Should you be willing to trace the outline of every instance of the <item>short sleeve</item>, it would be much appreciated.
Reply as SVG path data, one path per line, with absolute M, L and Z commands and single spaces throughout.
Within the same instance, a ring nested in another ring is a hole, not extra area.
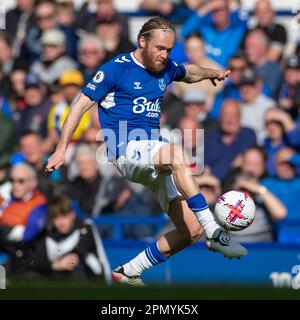
M 82 93 L 89 97 L 91 100 L 95 101 L 99 101 L 109 93 L 111 92 L 116 83 L 115 84 L 115 79 L 117 79 L 117 71 L 118 71 L 114 63 L 115 62 L 108 62 L 108 63 L 100 67 L 93 78 L 89 81 L 85 87 L 83 88 Z
M 170 80 L 170 82 L 174 81 L 178 81 L 182 80 L 185 76 L 186 74 L 186 70 L 184 66 L 180 64 L 179 66 L 176 62 L 172 61 L 174 60 L 169 59 L 168 65 L 167 69 Z

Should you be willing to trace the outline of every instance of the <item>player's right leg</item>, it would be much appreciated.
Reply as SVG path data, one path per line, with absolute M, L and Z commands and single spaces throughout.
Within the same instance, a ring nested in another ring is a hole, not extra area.
M 176 228 L 176 229 L 169 232 L 159 238 L 157 242 L 152 244 L 130 261 L 112 271 L 112 277 L 115 282 L 123 283 L 135 286 L 143 286 L 144 284 L 141 278 L 142 272 L 158 264 L 166 261 L 170 257 L 193 243 L 197 242 L 203 234 L 203 229 L 200 224 L 195 215 L 188 206 L 186 201 L 181 197 L 177 197 L 169 203 L 169 215 Z M 234 256 L 238 256 L 240 249 L 240 245 L 236 242 L 230 246 L 237 252 L 233 252 Z M 228 246 L 227 242 L 219 245 L 223 246 Z M 217 250 L 222 252 L 222 249 Z
M 144 285 L 141 279 L 142 272 L 154 266 L 159 263 L 165 262 L 169 257 L 195 242 L 198 241 L 203 233 L 203 230 L 192 211 L 188 207 L 186 201 L 181 197 L 177 197 L 171 201 L 169 205 L 169 215 L 176 228 L 176 229 L 169 232 L 159 238 L 158 241 L 152 244 L 147 248 L 136 256 L 135 258 L 113 270 L 112 277 L 115 282 L 123 283 L 135 286 L 142 286 Z
M 199 188 L 190 172 L 184 152 L 180 147 L 170 144 L 165 144 L 156 152 L 153 158 L 155 168 L 157 172 L 171 171 L 173 176 L 174 181 L 177 188 L 182 194 L 186 200 L 189 207 L 195 214 L 202 227 L 203 227 L 207 237 L 207 244 L 210 250 L 221 252 L 225 257 L 232 258 L 239 258 L 247 254 L 247 250 L 241 245 L 238 242 L 231 240 L 230 235 L 224 232 L 216 222 L 212 213 L 209 209 L 205 199 L 201 193 Z

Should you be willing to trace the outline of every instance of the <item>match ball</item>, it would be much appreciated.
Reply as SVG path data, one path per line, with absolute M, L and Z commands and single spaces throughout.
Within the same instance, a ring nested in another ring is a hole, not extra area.
M 231 231 L 239 231 L 244 229 L 251 225 L 254 219 L 255 215 L 255 205 L 253 201 L 250 196 L 246 193 L 241 191 L 230 191 L 223 194 L 217 201 L 215 208 L 215 217 L 218 224 L 226 230 Z

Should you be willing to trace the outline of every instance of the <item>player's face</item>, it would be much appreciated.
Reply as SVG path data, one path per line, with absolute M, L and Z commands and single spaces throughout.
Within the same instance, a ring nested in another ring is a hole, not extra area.
M 164 69 L 169 55 L 174 45 L 175 37 L 174 32 L 168 32 L 160 30 L 154 30 L 151 38 L 147 41 L 145 41 L 143 51 L 144 64 L 151 72 L 156 73 L 160 72 Z

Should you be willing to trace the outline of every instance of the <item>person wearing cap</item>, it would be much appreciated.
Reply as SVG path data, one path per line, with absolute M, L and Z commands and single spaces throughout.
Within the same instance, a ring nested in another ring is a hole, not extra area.
M 294 103 L 294 99 L 296 95 L 296 89 L 300 84 L 300 60 L 299 56 L 295 55 L 290 55 L 292 56 L 287 57 L 285 61 L 284 68 L 284 78 L 279 93 L 279 106 L 284 109 L 288 112 L 293 115 L 297 113 L 295 109 Z
M 211 119 L 208 115 L 206 102 L 207 97 L 204 91 L 200 90 L 191 90 L 187 91 L 183 94 L 182 101 L 184 105 L 184 110 L 187 117 L 195 119 L 200 123 L 202 128 L 206 131 L 214 130 L 217 129 L 217 121 Z
M 25 80 L 25 94 L 24 98 L 25 102 L 25 108 L 17 111 L 17 115 L 15 118 L 18 138 L 23 132 L 32 131 L 36 132 L 40 134 L 44 137 L 47 135 L 47 119 L 50 108 L 50 103 L 49 99 L 45 96 L 46 90 L 44 85 L 40 78 L 34 74 L 28 74 Z
M 77 68 L 77 63 L 71 58 L 65 54 L 66 46 L 65 48 L 66 38 L 64 33 L 58 29 L 51 29 L 44 32 L 41 38 L 42 52 L 39 60 L 34 63 L 31 68 L 30 71 L 35 74 L 38 75 L 43 82 L 49 85 L 53 84 L 57 80 L 64 71 L 75 69 Z
M 240 105 L 241 111 L 241 124 L 245 127 L 251 128 L 255 131 L 258 143 L 261 145 L 265 137 L 265 130 L 264 115 L 266 111 L 270 108 L 275 106 L 275 101 L 261 93 L 262 89 L 262 82 L 254 70 L 249 68 L 245 69 L 241 77 L 240 84 L 240 89 L 241 101 Z
M 83 76 L 80 71 L 76 70 L 71 70 L 63 72 L 60 77 L 58 83 L 61 88 L 63 95 L 63 100 L 52 106 L 48 118 L 48 132 L 47 143 L 49 143 L 49 150 L 51 150 L 53 145 L 57 142 L 62 130 L 63 125 L 66 118 L 69 112 L 71 103 L 76 96 L 84 85 L 84 81 Z M 91 121 L 90 113 L 88 112 L 84 114 L 84 115 L 78 127 L 73 136 L 73 141 L 78 141 L 81 137 L 84 132 L 89 128 Z

